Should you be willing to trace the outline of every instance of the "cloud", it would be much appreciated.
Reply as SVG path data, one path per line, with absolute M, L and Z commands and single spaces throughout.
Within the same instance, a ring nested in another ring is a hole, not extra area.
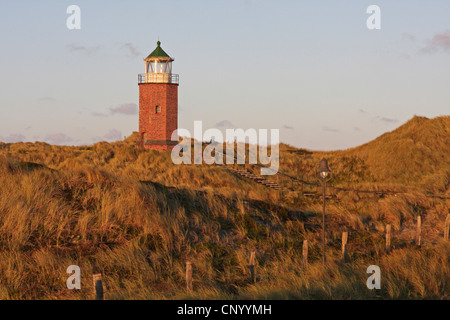
M 385 117 L 378 117 L 379 120 L 384 122 L 391 123 L 398 123 L 399 121 L 398 119 L 394 119 Z
M 138 114 L 138 108 L 136 104 L 134 103 L 129 103 L 127 104 L 122 104 L 117 107 L 112 107 L 109 109 L 111 114 L 113 115 L 115 114 L 134 115 Z
M 57 133 L 55 134 L 51 134 L 47 135 L 44 139 L 44 142 L 47 142 L 53 144 L 59 145 L 69 143 L 73 141 L 74 140 L 66 135 L 67 134 L 61 133 Z
M 403 33 L 402 36 L 402 40 L 407 40 L 413 42 L 415 42 L 416 38 L 415 36 L 409 33 Z
M 80 45 L 74 44 L 70 44 L 66 46 L 66 47 L 70 53 L 85 53 L 89 55 L 95 54 L 100 48 L 100 46 L 96 46 L 88 47 Z
M 404 54 L 400 54 L 399 57 L 402 59 L 407 60 L 411 59 L 411 56 L 409 54 L 403 53 Z
M 138 114 L 138 108 L 137 104 L 133 103 L 126 103 L 128 104 L 123 104 L 119 105 L 116 107 L 110 107 L 109 110 L 109 115 L 108 113 L 98 112 L 92 112 L 90 113 L 92 116 L 105 118 L 109 116 L 110 115 L 120 114 L 125 115 L 134 115 Z
M 96 112 L 92 112 L 91 115 L 97 117 L 108 117 L 108 114 Z
M 37 99 L 39 103 L 40 102 L 54 102 L 57 100 L 53 97 L 48 97 L 48 96 L 46 97 L 42 97 Z
M 227 120 L 223 120 L 221 121 L 217 123 L 216 122 L 216 127 L 223 127 L 232 128 L 236 126 L 231 122 L 232 121 Z
M 337 129 L 325 126 L 323 127 L 322 128 L 323 131 L 332 132 L 336 133 L 340 131 L 338 130 Z
M 20 134 L 11 134 L 4 138 L 0 136 L 0 141 L 2 141 L 8 143 L 12 143 L 23 142 L 26 138 L 24 135 Z
M 116 129 L 111 129 L 109 132 L 102 136 L 96 136 L 90 139 L 95 142 L 102 141 L 107 141 L 112 142 L 122 140 L 123 138 L 121 131 L 120 131 Z
M 427 40 L 426 42 L 426 46 L 420 49 L 420 52 L 425 54 L 429 54 L 436 53 L 442 50 L 442 51 L 450 53 L 450 30 L 445 30 L 444 32 L 438 33 L 433 36 L 433 38 Z
M 102 137 L 106 140 L 114 140 L 112 141 L 121 140 L 123 138 L 122 135 L 121 131 L 120 131 L 116 129 L 112 129 L 106 134 Z
M 372 121 L 381 121 L 387 123 L 397 123 L 400 121 L 397 119 L 392 118 L 384 117 L 377 116 L 373 118 Z
M 362 130 L 358 127 L 353 127 L 353 130 L 355 131 L 359 131 Z
M 293 130 L 294 128 L 291 126 L 287 125 L 283 125 L 283 129 Z
M 133 58 L 141 56 L 141 54 L 140 52 L 134 44 L 127 42 L 129 43 L 124 43 L 121 47 L 121 49 L 123 49 L 127 52 L 127 56 Z

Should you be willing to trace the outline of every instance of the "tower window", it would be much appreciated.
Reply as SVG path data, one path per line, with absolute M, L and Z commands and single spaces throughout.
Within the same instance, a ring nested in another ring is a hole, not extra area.
M 161 105 L 160 107 L 159 105 L 155 107 L 155 113 L 160 113 L 161 111 Z

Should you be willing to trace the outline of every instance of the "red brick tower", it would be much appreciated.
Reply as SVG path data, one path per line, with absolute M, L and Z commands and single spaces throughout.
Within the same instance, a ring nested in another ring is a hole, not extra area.
M 172 141 L 172 134 L 178 127 L 178 87 L 179 79 L 178 75 L 172 73 L 172 62 L 175 60 L 169 56 L 161 47 L 158 40 L 156 49 L 145 59 L 145 73 L 139 75 L 138 79 L 139 87 L 139 131 L 141 139 L 139 145 L 148 149 L 161 151 L 170 150 L 178 143 L 178 139 Z

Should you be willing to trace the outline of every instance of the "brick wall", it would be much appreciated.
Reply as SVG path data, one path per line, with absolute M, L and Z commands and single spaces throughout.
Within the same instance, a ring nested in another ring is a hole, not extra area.
M 178 84 L 156 83 L 146 83 L 142 84 L 139 84 L 139 130 L 142 140 L 145 132 L 148 140 L 171 140 L 171 136 L 174 130 L 178 129 Z M 161 151 L 174 148 L 172 146 L 157 145 L 153 146 L 144 146 L 147 148 Z M 156 107 L 159 106 L 161 110 L 157 114 Z

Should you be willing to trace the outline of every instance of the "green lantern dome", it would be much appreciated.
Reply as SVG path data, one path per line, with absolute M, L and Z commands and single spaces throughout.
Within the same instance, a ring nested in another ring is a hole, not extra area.
M 170 56 L 160 47 L 161 43 L 159 40 L 157 43 L 157 47 L 147 58 L 147 59 L 152 58 L 170 58 Z

